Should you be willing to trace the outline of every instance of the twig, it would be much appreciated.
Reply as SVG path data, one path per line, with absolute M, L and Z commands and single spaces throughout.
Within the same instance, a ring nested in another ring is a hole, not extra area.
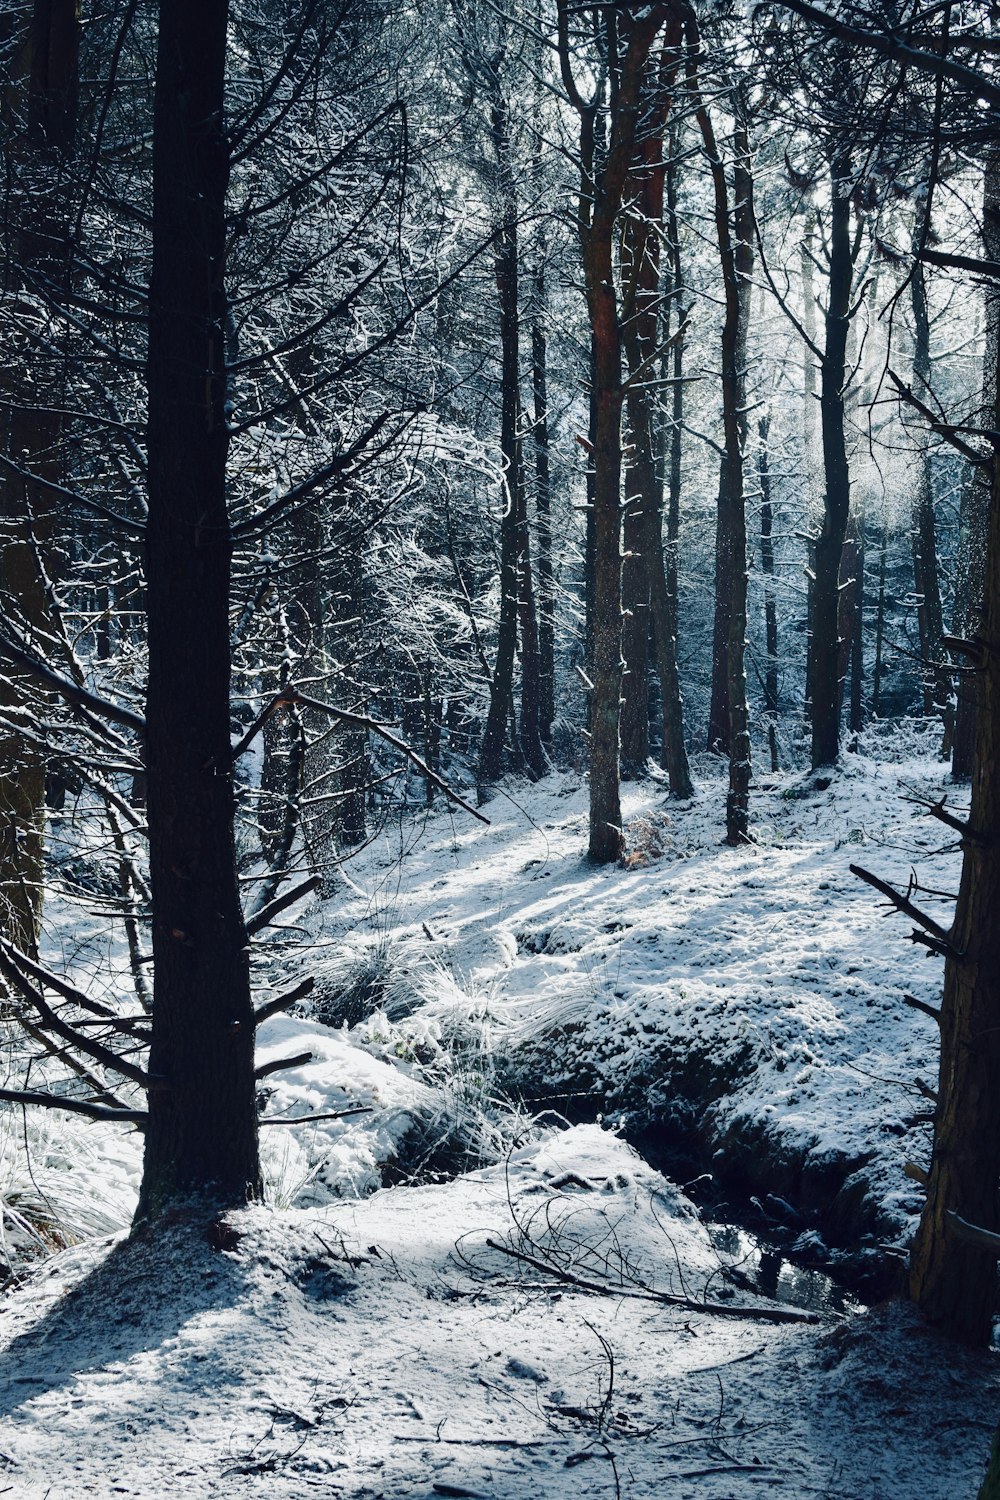
M 283 1125 L 293 1125 L 333 1121 L 356 1115 L 372 1112 L 372 1106 L 355 1106 L 344 1110 L 322 1113 L 312 1115 L 291 1117 L 263 1117 L 258 1120 L 258 1126 Z
M 680 1307 L 696 1312 L 730 1317 L 756 1319 L 779 1323 L 817 1323 L 821 1320 L 817 1314 L 778 1305 L 758 1308 L 722 1303 L 700 1302 L 695 1299 L 654 1289 L 612 1285 L 578 1277 L 526 1252 L 516 1250 L 488 1237 L 486 1243 L 488 1247 L 531 1266 L 566 1284 L 604 1296 L 627 1297 Z

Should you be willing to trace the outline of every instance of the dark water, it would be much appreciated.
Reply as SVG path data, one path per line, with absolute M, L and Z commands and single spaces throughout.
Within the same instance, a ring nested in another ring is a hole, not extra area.
M 850 1315 L 861 1310 L 862 1304 L 823 1271 L 802 1267 L 787 1258 L 779 1251 L 736 1223 L 708 1222 L 706 1227 L 719 1256 L 724 1280 L 729 1286 L 749 1290 L 779 1302 L 822 1314 Z

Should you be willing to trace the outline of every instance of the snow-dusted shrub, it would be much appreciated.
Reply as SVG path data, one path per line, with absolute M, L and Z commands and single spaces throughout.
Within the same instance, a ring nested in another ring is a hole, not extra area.
M 0 1117 L 0 1253 L 8 1273 L 18 1273 L 34 1260 L 79 1241 L 120 1231 L 128 1226 L 134 1213 L 141 1162 L 141 1141 L 136 1134 L 123 1132 L 120 1127 L 93 1123 L 82 1126 L 77 1118 L 51 1110 L 5 1110 Z

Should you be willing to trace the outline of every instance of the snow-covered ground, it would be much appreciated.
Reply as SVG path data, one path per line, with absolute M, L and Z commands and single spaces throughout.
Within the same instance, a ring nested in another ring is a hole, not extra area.
M 122 1242 L 139 1165 L 137 1141 L 100 1126 L 29 1125 L 30 1173 L 18 1114 L 0 1141 L 8 1233 L 79 1241 L 28 1271 L 0 1302 L 0 1335 L 6 1347 L 0 1427 L 0 1494 L 252 1495 L 570 1497 L 738 1497 L 762 1495 L 972 1499 L 1000 1408 L 997 1359 L 946 1346 L 897 1304 L 784 1323 L 685 1197 L 628 1147 L 614 1127 L 689 1148 L 727 1182 L 740 1179 L 801 1258 L 835 1260 L 821 1241 L 904 1241 L 920 1198 L 903 1165 L 926 1160 L 925 1087 L 935 1076 L 933 1023 L 901 998 L 937 999 L 941 966 L 905 942 L 910 928 L 847 871 L 852 860 L 904 886 L 911 868 L 934 891 L 954 890 L 958 864 L 944 828 L 900 796 L 936 798 L 948 789 L 941 766 L 923 756 L 886 764 L 856 755 L 821 789 L 800 774 L 762 777 L 754 798 L 756 845 L 735 851 L 721 844 L 722 789 L 706 762 L 695 802 L 677 807 L 654 782 L 626 789 L 629 853 L 625 866 L 597 871 L 585 862 L 586 796 L 568 776 L 508 786 L 489 805 L 489 830 L 445 809 L 387 833 L 347 865 L 341 895 L 288 919 L 315 940 L 304 965 L 318 977 L 311 1013 L 275 1018 L 260 1037 L 263 1059 L 312 1050 L 314 1062 L 268 1080 L 267 1119 L 367 1106 L 368 1114 L 262 1131 L 273 1206 L 233 1215 L 215 1229 L 181 1214 L 155 1236 Z M 275 934 L 259 974 L 280 989 L 295 975 L 292 935 Z

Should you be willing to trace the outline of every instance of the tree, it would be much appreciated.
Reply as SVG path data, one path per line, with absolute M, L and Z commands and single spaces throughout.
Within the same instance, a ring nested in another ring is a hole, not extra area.
M 744 490 L 744 457 L 748 433 L 747 400 L 747 347 L 753 255 L 753 192 L 744 100 L 735 95 L 733 206 L 711 116 L 704 102 L 697 74 L 696 60 L 688 68 L 696 116 L 712 175 L 716 228 L 725 294 L 725 316 L 722 333 L 722 386 L 724 439 L 720 467 L 716 551 L 716 582 L 710 734 L 721 735 L 730 760 L 726 818 L 727 842 L 736 845 L 748 838 L 751 755 L 744 661 L 746 637 L 747 547 Z M 701 47 L 697 31 L 690 38 L 695 60 Z
M 64 373 L 53 350 L 45 348 L 45 305 L 52 292 L 66 285 L 71 257 L 69 178 L 78 102 L 79 15 L 73 0 L 34 0 L 24 27 L 12 15 L 4 25 L 13 59 L 3 110 L 9 180 L 6 288 L 21 304 L 8 332 L 11 363 L 4 379 L 8 395 L 2 443 L 9 462 L 0 478 L 0 507 L 4 531 L 0 577 L 5 612 L 15 611 L 23 627 L 33 633 L 44 631 L 48 614 L 47 568 L 51 565 L 53 499 L 47 484 L 58 483 L 62 467 L 60 399 Z M 41 908 L 44 801 L 46 758 L 40 748 L 27 749 L 16 722 L 26 711 L 25 683 L 6 677 L 0 680 L 0 709 L 7 724 L 0 733 L 0 925 L 19 948 L 34 952 Z M 25 453 L 38 458 L 34 481 L 20 473 Z
M 153 242 L 148 345 L 148 518 L 145 556 L 149 663 L 146 709 L 146 756 L 154 967 L 149 1111 L 139 1216 L 156 1214 L 171 1198 L 207 1190 L 223 1204 L 245 1201 L 261 1193 L 254 1072 L 254 1020 L 250 989 L 248 945 L 235 868 L 233 767 L 230 737 L 230 669 L 229 603 L 232 542 L 226 498 L 229 384 L 226 367 L 226 195 L 230 172 L 225 107 L 227 0 L 163 0 L 159 12 L 153 135 Z
M 926 1200 L 911 1255 L 908 1291 L 926 1317 L 952 1335 L 973 1343 L 989 1342 L 996 1303 L 996 1267 L 1000 1246 L 1000 929 L 994 917 L 1000 899 L 1000 450 L 994 442 L 988 461 L 991 483 L 981 631 L 959 649 L 976 670 L 978 685 L 971 804 L 967 820 L 937 804 L 931 811 L 962 838 L 962 873 L 954 917 L 949 929 L 921 913 L 912 901 L 880 885 L 897 907 L 920 924 L 915 938 L 945 958 L 944 990 L 939 1014 L 940 1058 L 931 1162 L 926 1178 Z M 1000 90 L 991 67 L 982 65 L 978 28 L 973 24 L 955 34 L 950 33 L 951 8 L 899 31 L 880 13 L 862 13 L 863 24 L 849 24 L 801 0 L 784 0 L 785 5 L 847 39 L 936 79 L 936 121 L 940 123 L 945 85 L 953 85 L 970 139 L 981 138 L 980 102 L 994 114 L 1000 107 Z M 921 261 L 997 277 L 996 264 L 925 247 Z M 934 424 L 981 464 L 987 461 L 946 423 Z M 987 366 L 1000 359 L 996 326 L 991 326 Z M 1000 406 L 995 389 L 990 432 L 1000 431 Z
M 558 0 L 558 44 L 561 75 L 570 103 L 579 116 L 581 181 L 577 219 L 591 338 L 591 436 L 593 549 L 591 558 L 592 688 L 590 706 L 590 817 L 589 856 L 598 864 L 617 860 L 623 846 L 620 795 L 620 709 L 622 674 L 621 528 L 623 348 L 615 241 L 651 93 L 647 66 L 655 40 L 669 13 L 665 5 L 610 11 L 598 18 L 596 84 L 587 95 L 578 83 L 576 49 L 590 41 L 572 19 L 566 0 Z M 598 142 L 598 130 L 606 131 L 606 141 Z M 609 100 L 604 114 L 605 79 Z

